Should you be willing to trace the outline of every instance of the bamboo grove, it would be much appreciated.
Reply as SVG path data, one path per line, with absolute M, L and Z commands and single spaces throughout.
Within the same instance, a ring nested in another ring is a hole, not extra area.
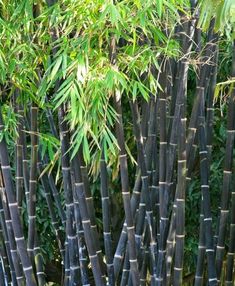
M 235 233 L 234 151 L 235 129 L 235 39 L 235 8 L 232 0 L 179 1 L 123 0 L 110 1 L 36 0 L 4 1 L 0 2 L 0 228 L 0 285 L 38 286 L 49 285 L 93 285 L 127 286 L 152 285 L 156 286 L 175 285 L 234 285 Z M 218 151 L 218 141 L 215 137 L 217 117 L 226 124 L 224 140 L 219 141 L 222 151 L 219 187 L 215 192 L 213 167 Z M 49 259 L 58 264 L 59 279 L 55 280 L 48 275 Z M 188 242 L 192 237 L 196 238 L 196 254 L 187 250 Z M 189 198 L 192 188 L 195 194 L 195 208 L 188 209 Z M 188 215 L 196 219 L 195 233 L 188 231 L 194 222 L 188 219 Z M 192 267 L 187 266 L 188 251 L 195 260 Z M 227 46 L 227 58 L 223 59 L 223 46 Z M 47 249 L 51 249 L 53 258 L 49 257 Z M 115 217 L 121 218 L 114 224 Z M 223 107 L 219 107 L 219 97 Z

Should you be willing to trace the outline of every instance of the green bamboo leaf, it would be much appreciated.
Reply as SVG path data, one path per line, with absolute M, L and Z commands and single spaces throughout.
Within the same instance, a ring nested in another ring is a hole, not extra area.
M 135 81 L 133 85 L 132 93 L 133 99 L 134 100 L 136 100 L 137 94 L 138 82 Z
M 163 4 L 163 0 L 156 0 L 157 12 L 160 18 L 162 17 Z
M 88 141 L 86 136 L 84 134 L 83 141 L 83 151 L 84 159 L 86 163 L 90 162 L 90 151 Z
M 67 66 L 67 53 L 64 52 L 62 56 L 63 59 L 62 64 L 62 70 L 63 78 L 65 79 L 66 78 Z
M 62 62 L 63 58 L 62 54 L 61 56 L 58 57 L 54 64 L 53 68 L 49 77 L 50 82 L 51 81 L 54 81 L 55 77 L 57 74 Z

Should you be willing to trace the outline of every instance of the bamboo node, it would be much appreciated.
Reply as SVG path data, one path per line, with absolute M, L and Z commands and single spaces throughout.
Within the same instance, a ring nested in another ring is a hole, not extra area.
M 235 253 L 231 252 L 226 253 L 231 256 L 233 256 Z
M 233 172 L 231 171 L 223 170 L 223 173 L 230 174 Z
M 129 259 L 129 262 L 132 263 L 137 263 L 137 259 Z
M 31 271 L 32 270 L 32 266 L 28 266 L 30 267 L 25 267 L 23 268 L 24 272 Z
M 65 204 L 66 208 L 73 207 L 75 205 L 72 203 L 68 204 Z
M 186 236 L 184 235 L 177 235 L 176 233 L 176 237 L 179 238 L 184 238 Z
M 110 236 L 111 234 L 111 232 L 103 232 L 104 235 L 107 236 L 105 235 Z
M 206 252 L 214 252 L 214 249 L 206 249 Z
M 89 255 L 89 259 L 93 259 L 97 258 L 97 254 L 93 254 L 95 255 Z
M 29 220 L 37 219 L 36 218 L 36 216 L 28 216 Z
M 79 266 L 70 266 L 70 270 L 76 270 L 80 268 Z
M 217 278 L 211 278 L 210 277 L 209 282 L 216 281 L 217 281 Z
M 123 256 L 116 254 L 113 256 L 118 259 L 123 259 Z
M 217 249 L 226 249 L 224 248 L 226 247 L 222 246 L 217 245 Z
M 184 269 L 182 268 L 174 267 L 174 270 L 178 271 L 182 271 Z
M 77 236 L 76 235 L 72 236 L 68 235 L 67 237 L 69 240 L 73 240 L 77 238 Z
M 123 155 L 119 155 L 119 158 L 123 158 L 127 156 L 126 154 L 121 154 Z
M 1 169 L 10 169 L 10 165 L 5 165 L 7 166 L 1 165 Z
M 90 223 L 90 220 L 89 219 L 87 220 L 82 220 L 83 225 L 84 224 L 86 224 Z
M 16 202 L 14 203 L 9 203 L 9 207 L 13 207 L 18 206 L 18 203 Z
M 129 195 L 130 194 L 129 191 L 124 191 L 123 190 L 122 195 Z
M 210 218 L 204 218 L 204 221 L 212 221 L 212 217 L 208 217 Z
M 109 200 L 109 199 L 108 195 L 107 197 L 103 197 L 100 199 L 105 200 Z

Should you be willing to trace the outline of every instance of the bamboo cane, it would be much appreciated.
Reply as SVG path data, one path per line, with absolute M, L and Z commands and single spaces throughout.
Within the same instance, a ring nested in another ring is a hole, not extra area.
M 114 285 L 114 269 L 113 260 L 112 247 L 111 234 L 110 213 L 109 196 L 108 187 L 107 168 L 104 155 L 104 151 L 102 151 L 102 153 L 100 161 L 100 166 L 101 188 L 101 194 L 102 206 L 103 228 L 103 234 L 105 247 L 106 261 L 108 277 L 110 286 Z
M 28 256 L 24 237 L 19 214 L 18 209 L 18 205 L 15 197 L 13 180 L 12 179 L 10 167 L 9 162 L 7 147 L 4 138 L 0 143 L 0 159 L 2 172 L 5 185 L 6 193 L 8 201 L 12 223 L 15 239 L 19 253 L 27 283 L 29 283 L 29 285 L 36 286 L 36 282 L 35 277 L 33 271 L 32 265 Z M 4 128 L 1 109 L 0 110 L 0 131 L 3 132 Z

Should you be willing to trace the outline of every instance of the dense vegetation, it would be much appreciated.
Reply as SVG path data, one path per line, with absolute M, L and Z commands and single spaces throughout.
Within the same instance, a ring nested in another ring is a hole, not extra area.
M 0 285 L 43 286 L 50 282 L 56 285 L 134 285 L 234 285 L 235 233 L 235 195 L 234 188 L 235 90 L 235 5 L 232 0 L 155 0 L 94 0 L 35 0 L 1 0 L 0 5 L 0 264 Z

